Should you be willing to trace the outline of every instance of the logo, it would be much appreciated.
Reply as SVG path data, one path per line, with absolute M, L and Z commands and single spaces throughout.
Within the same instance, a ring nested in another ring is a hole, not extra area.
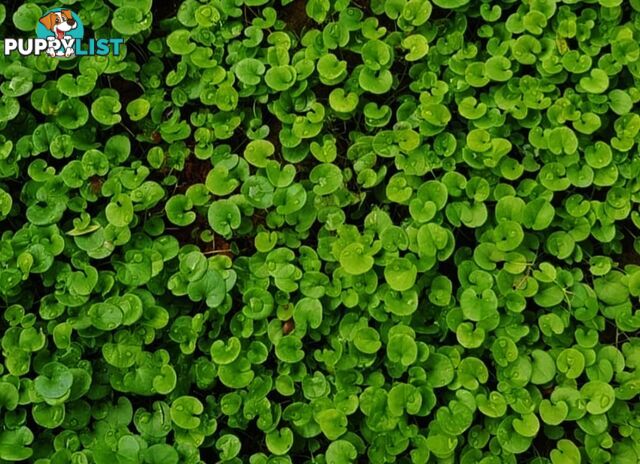
M 37 38 L 47 40 L 49 47 L 46 51 L 50 56 L 67 57 L 75 55 L 75 41 L 84 39 L 84 27 L 79 17 L 70 10 L 62 10 L 54 11 L 53 9 L 40 18 L 36 30 Z
M 46 54 L 52 57 L 60 58 L 78 56 L 105 56 L 111 54 L 118 56 L 124 39 L 120 38 L 102 39 L 89 38 L 88 40 L 84 40 L 84 27 L 81 19 L 76 13 L 68 9 L 57 8 L 49 11 L 40 18 L 36 27 L 36 38 L 4 38 L 4 54 L 18 53 L 23 56 Z

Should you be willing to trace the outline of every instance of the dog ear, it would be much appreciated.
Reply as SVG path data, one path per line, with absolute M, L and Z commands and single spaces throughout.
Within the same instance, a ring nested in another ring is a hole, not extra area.
M 61 10 L 61 14 L 67 19 L 73 19 L 73 16 L 71 10 Z
M 39 22 L 45 26 L 48 30 L 52 30 L 53 25 L 55 24 L 55 13 L 51 13 L 41 18 L 40 18 Z

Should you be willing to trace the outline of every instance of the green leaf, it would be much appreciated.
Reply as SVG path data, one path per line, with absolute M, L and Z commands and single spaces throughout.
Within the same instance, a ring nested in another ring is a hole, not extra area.
M 336 440 L 346 432 L 348 423 L 346 415 L 341 410 L 328 408 L 318 412 L 314 417 L 319 425 L 322 432 L 329 440 Z
M 111 126 L 120 122 L 122 118 L 119 114 L 122 107 L 120 101 L 114 97 L 110 96 L 102 96 L 94 100 L 91 106 L 91 114 L 96 121 L 107 126 Z
M 171 404 L 171 418 L 174 423 L 180 427 L 188 430 L 197 428 L 201 422 L 200 416 L 204 410 L 204 406 L 197 398 L 190 396 L 182 396 L 175 399 Z
M 127 104 L 126 110 L 129 117 L 132 121 L 138 121 L 143 119 L 149 112 L 151 108 L 151 105 L 149 101 L 143 98 L 138 98 L 131 101 Z
M 345 247 L 339 255 L 339 261 L 347 273 L 354 275 L 358 275 L 363 274 L 372 268 L 374 261 L 373 257 L 367 254 L 364 245 L 356 242 Z
M 241 220 L 241 214 L 237 205 L 230 200 L 218 200 L 211 204 L 208 210 L 208 221 L 214 231 L 215 232 L 227 237 L 231 235 L 234 229 L 236 229 L 240 226 Z
M 73 375 L 69 369 L 63 364 L 55 362 L 51 362 L 42 367 L 42 374 L 35 378 L 34 385 L 35 391 L 47 401 L 54 401 L 62 398 L 69 393 L 73 382 Z

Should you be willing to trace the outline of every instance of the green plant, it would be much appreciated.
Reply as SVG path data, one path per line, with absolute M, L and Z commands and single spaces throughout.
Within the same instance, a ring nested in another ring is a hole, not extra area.
M 472 2 L 468 0 L 232 0 L 98 0 L 54 2 L 43 0 L 0 5 L 0 33 L 5 38 L 32 38 L 40 16 L 53 7 L 71 8 L 84 22 L 86 38 L 123 37 L 119 56 L 58 58 L 0 54 L 0 342 L 0 462 L 118 464 L 237 463 L 442 463 L 629 464 L 639 462 L 640 316 L 636 309 L 640 292 L 640 183 L 638 102 L 640 1 L 630 0 Z

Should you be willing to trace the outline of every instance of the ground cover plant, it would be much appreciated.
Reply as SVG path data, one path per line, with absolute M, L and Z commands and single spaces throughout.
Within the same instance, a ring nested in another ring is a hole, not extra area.
M 100 57 L 0 56 L 0 336 L 0 463 L 76 464 L 287 463 L 634 464 L 640 462 L 640 239 L 640 158 L 639 154 L 640 0 L 335 0 L 49 0 L 0 3 L 0 37 L 32 37 L 40 16 L 55 7 L 71 9 L 82 19 L 88 37 L 125 39 L 121 54 Z

